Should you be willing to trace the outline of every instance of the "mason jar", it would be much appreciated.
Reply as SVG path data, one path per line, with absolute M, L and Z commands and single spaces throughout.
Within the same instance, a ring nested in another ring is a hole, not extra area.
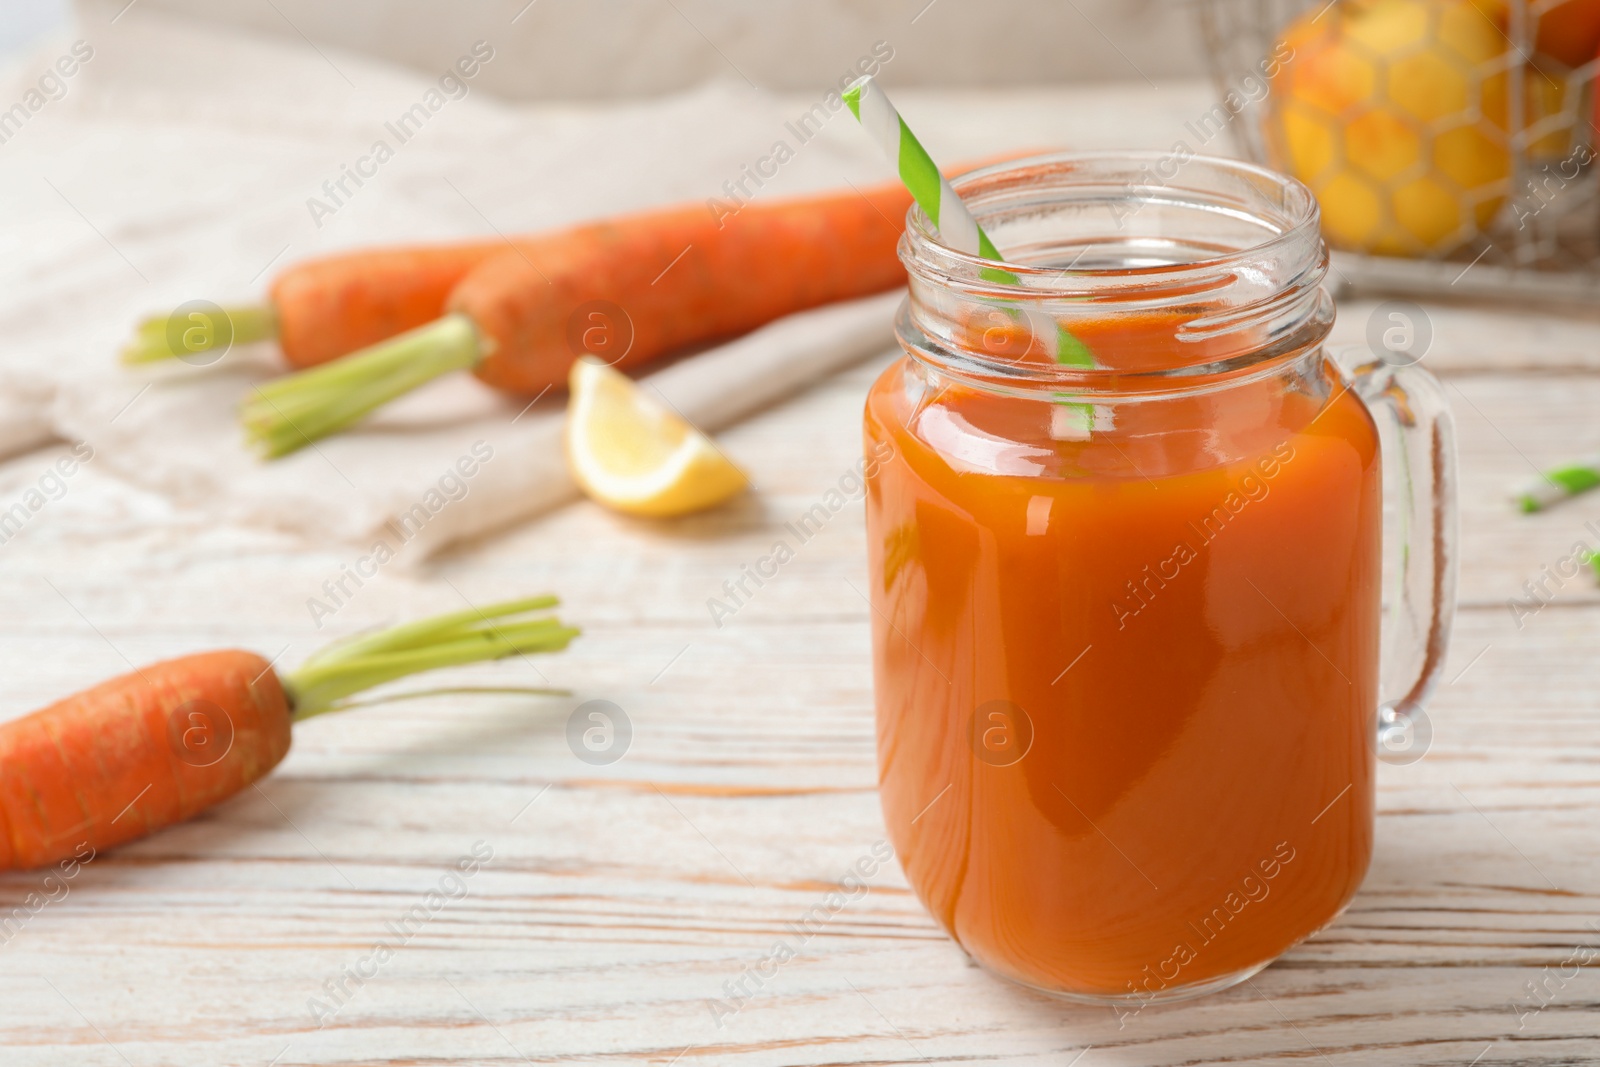
M 913 208 L 899 249 L 911 283 L 896 325 L 904 355 L 880 376 L 866 401 L 867 509 L 881 805 L 907 879 L 935 919 L 980 965 L 1053 995 L 1133 1005 L 1200 994 L 1240 982 L 1337 917 L 1361 884 L 1372 850 L 1378 738 L 1411 728 L 1443 661 L 1454 597 L 1454 452 L 1451 420 L 1438 383 L 1399 349 L 1345 373 L 1323 348 L 1334 317 L 1315 199 L 1299 182 L 1250 164 L 1213 158 L 1067 154 L 1008 162 L 959 178 L 953 185 L 1007 259 L 1003 267 L 948 248 L 924 213 Z M 1385 586 L 1385 465 L 1396 517 Z

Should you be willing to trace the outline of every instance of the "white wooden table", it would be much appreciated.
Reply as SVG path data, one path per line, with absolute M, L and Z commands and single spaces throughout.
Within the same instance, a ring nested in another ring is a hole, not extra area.
M 348 629 L 522 591 L 558 590 L 585 637 L 537 668 L 573 698 L 422 699 L 308 722 L 276 775 L 196 822 L 96 859 L 60 890 L 33 874 L 0 875 L 0 914 L 47 888 L 55 897 L 0 946 L 0 1064 L 16 1065 L 547 1063 L 824 1064 L 956 1061 L 1101 1065 L 1256 1064 L 1568 1064 L 1600 1061 L 1600 971 L 1558 968 L 1582 945 L 1600 945 L 1600 718 L 1593 667 L 1600 642 L 1600 596 L 1586 573 L 1518 628 L 1506 602 L 1580 538 L 1600 548 L 1600 493 L 1530 520 L 1512 513 L 1503 490 L 1534 467 L 1600 449 L 1600 320 L 1433 306 L 1435 341 L 1426 363 L 1445 379 L 1460 422 L 1463 526 L 1461 605 L 1447 679 L 1430 711 L 1436 736 L 1422 761 L 1380 771 L 1377 857 L 1363 890 L 1339 922 L 1239 989 L 1118 1021 L 1110 1010 L 1064 1005 L 1007 985 L 974 967 L 925 915 L 892 862 L 770 978 L 744 979 L 749 1001 L 718 1019 L 710 1008 L 885 835 L 876 800 L 862 509 L 851 503 L 724 626 L 714 627 L 706 603 L 844 474 L 859 455 L 858 409 L 880 361 L 838 378 L 723 436 L 724 447 L 752 471 L 759 490 L 724 510 L 668 526 L 629 521 L 584 504 L 449 557 L 421 574 L 372 582 L 337 622 Z M 88 532 L 62 518 L 0 548 L 0 716 L 10 717 L 138 660 L 236 644 L 293 662 L 317 644 L 304 606 L 349 550 L 296 550 L 200 531 L 182 556 L 149 547 L 143 529 L 186 520 L 129 491 L 121 520 Z M 580 762 L 566 741 L 569 712 L 591 697 L 615 701 L 633 723 L 627 754 L 608 766 Z M 493 856 L 464 883 L 466 894 L 393 932 L 473 847 Z M 54 457 L 43 451 L 0 467 L 0 499 L 10 499 Z M 529 665 L 513 662 L 459 672 L 462 682 L 540 684 Z M 320 1027 L 316 1001 L 355 966 L 370 973 Z M 1358 344 L 1370 303 L 1345 306 L 1334 339 Z M 362 962 L 383 939 L 398 947 L 377 970 Z M 73 491 L 117 493 L 89 470 Z

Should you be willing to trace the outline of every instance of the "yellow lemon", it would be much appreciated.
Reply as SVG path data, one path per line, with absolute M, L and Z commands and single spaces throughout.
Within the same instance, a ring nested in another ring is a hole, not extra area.
M 583 358 L 573 366 L 569 379 L 571 394 L 565 428 L 566 458 L 573 477 L 590 497 L 617 510 L 642 516 L 663 517 L 685 514 L 718 504 L 747 488 L 747 475 L 723 455 L 709 438 L 664 405 L 650 398 L 632 380 L 595 359 Z

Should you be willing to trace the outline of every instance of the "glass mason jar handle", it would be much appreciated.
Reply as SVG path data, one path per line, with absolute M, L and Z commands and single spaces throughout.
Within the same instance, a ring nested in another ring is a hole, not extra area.
M 1386 589 L 1377 750 L 1404 763 L 1420 757 L 1431 733 L 1421 710 L 1443 671 L 1456 603 L 1457 553 L 1457 469 L 1453 418 L 1440 381 L 1420 367 L 1379 360 L 1355 368 L 1351 386 L 1374 414 L 1382 440 L 1386 489 L 1398 492 L 1393 532 L 1393 574 Z

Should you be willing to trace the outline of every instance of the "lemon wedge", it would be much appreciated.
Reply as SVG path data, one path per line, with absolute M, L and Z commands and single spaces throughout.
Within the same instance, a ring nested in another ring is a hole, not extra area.
M 748 476 L 719 451 L 710 438 L 638 388 L 631 379 L 593 358 L 581 358 L 572 368 L 569 379 L 571 394 L 565 428 L 565 450 L 571 475 L 590 497 L 616 510 L 641 516 L 664 517 L 686 514 L 719 504 L 748 487 Z

